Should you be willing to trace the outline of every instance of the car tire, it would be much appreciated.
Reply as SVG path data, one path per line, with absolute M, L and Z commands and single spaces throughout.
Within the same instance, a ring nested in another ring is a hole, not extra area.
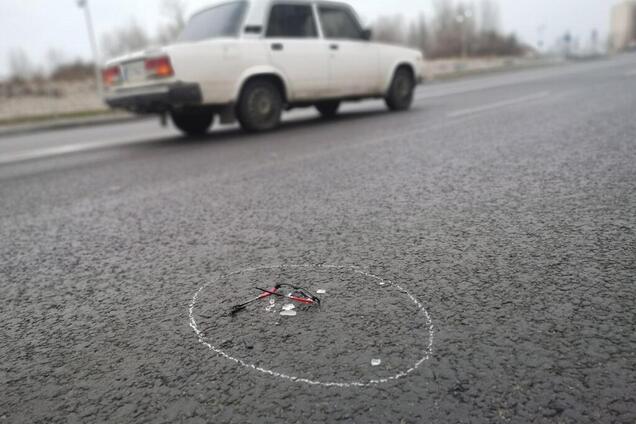
M 411 107 L 414 98 L 415 82 L 412 72 L 405 68 L 399 68 L 394 75 L 390 88 L 385 99 L 386 104 L 389 109 L 393 111 L 402 111 L 407 110 Z
M 171 111 L 171 117 L 174 124 L 180 131 L 189 136 L 201 136 L 206 134 L 212 125 L 214 119 L 214 115 L 211 111 L 203 110 L 189 110 L 185 111 Z
M 336 116 L 340 107 L 341 102 L 336 100 L 337 101 L 326 101 L 318 103 L 315 106 L 316 108 L 323 118 L 332 118 Z
M 256 79 L 247 83 L 242 92 L 236 111 L 237 118 L 243 129 L 249 132 L 255 132 L 271 130 L 279 126 L 281 119 L 283 108 L 283 98 L 279 88 L 272 82 L 266 79 Z

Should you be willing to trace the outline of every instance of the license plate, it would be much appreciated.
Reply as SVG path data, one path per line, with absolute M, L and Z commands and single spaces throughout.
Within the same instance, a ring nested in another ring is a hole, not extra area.
M 145 61 L 137 61 L 128 63 L 123 66 L 123 74 L 125 82 L 136 82 L 145 80 L 146 78 Z

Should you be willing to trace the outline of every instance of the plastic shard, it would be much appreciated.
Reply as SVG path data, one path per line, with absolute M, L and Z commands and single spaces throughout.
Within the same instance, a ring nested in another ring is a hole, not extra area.
M 326 294 L 326 290 L 322 289 L 318 290 L 315 292 L 318 294 Z
M 283 311 L 291 311 L 295 309 L 296 308 L 295 305 L 291 304 L 287 304 L 282 307 Z
M 280 314 L 281 316 L 292 317 L 293 317 L 297 315 L 297 312 L 294 310 L 283 310 Z
M 271 297 L 269 301 L 269 305 L 266 308 L 266 312 L 271 312 L 276 305 L 276 301 L 275 298 Z
M 371 364 L 373 367 L 377 367 L 377 366 L 381 365 L 382 362 L 381 359 L 372 359 Z

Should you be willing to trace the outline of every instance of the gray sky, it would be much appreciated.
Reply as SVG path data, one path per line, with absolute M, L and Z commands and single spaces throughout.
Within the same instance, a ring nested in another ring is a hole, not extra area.
M 76 0 L 0 0 L 0 77 L 6 76 L 8 69 L 8 54 L 11 49 L 23 48 L 35 64 L 46 62 L 47 52 L 52 48 L 62 51 L 70 58 L 79 57 L 90 58 L 90 52 L 83 15 L 76 5 Z M 598 29 L 602 37 L 606 36 L 609 29 L 609 17 L 611 6 L 618 0 L 499 0 L 502 27 L 507 32 L 515 32 L 523 40 L 534 45 L 537 40 L 537 28 L 546 24 L 545 38 L 551 43 L 557 36 L 568 30 L 583 40 L 587 40 L 592 29 Z M 153 34 L 161 20 L 160 0 L 90 0 L 98 37 L 116 27 L 124 25 L 134 19 Z M 415 16 L 420 10 L 430 15 L 433 0 L 349 0 L 366 21 L 372 21 L 377 15 L 403 13 L 406 17 Z M 190 10 L 216 2 L 213 0 L 188 0 Z

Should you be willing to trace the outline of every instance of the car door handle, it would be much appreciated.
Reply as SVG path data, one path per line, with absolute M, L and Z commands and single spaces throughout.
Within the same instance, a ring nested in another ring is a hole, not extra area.
M 332 44 L 329 46 L 331 50 L 339 50 L 339 45 L 337 44 Z
M 271 49 L 275 51 L 282 51 L 284 49 L 284 45 L 281 43 L 274 43 L 271 45 Z

